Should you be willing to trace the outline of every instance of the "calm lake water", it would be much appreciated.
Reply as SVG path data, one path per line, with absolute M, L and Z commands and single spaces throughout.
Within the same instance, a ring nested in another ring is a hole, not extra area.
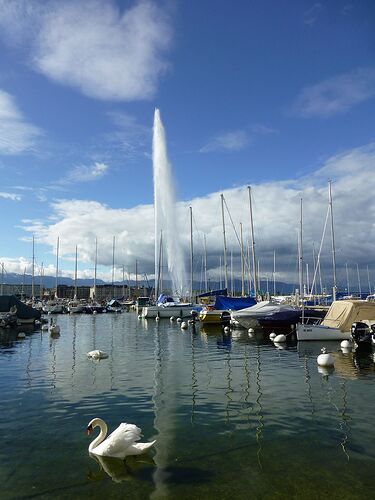
M 48 332 L 30 331 L 25 339 L 18 341 L 15 332 L 0 332 L 1 445 L 0 450 L 1 499 L 35 498 L 224 499 L 261 499 L 370 498 L 375 496 L 373 473 L 375 465 L 374 413 L 375 367 L 372 353 L 357 354 L 341 352 L 339 343 L 324 343 L 335 354 L 335 370 L 330 374 L 318 372 L 316 358 L 323 344 L 312 342 L 288 344 L 285 349 L 279 349 L 261 336 L 250 338 L 245 330 L 236 330 L 224 336 L 220 328 L 207 330 L 199 326 L 182 331 L 176 323 L 139 320 L 134 312 L 91 316 L 56 316 L 62 332 L 60 338 L 51 338 Z M 86 425 L 94 417 L 104 418 L 111 431 L 122 422 L 135 423 L 142 428 L 145 442 L 156 438 L 157 444 L 147 455 L 120 460 L 110 459 L 101 464 L 89 456 Z M 109 358 L 101 361 L 88 360 L 86 352 L 98 348 L 109 353 Z

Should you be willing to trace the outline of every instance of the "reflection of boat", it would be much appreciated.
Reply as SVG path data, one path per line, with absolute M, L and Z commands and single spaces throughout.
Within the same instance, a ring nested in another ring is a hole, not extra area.
M 351 338 L 351 327 L 353 323 L 359 321 L 367 323 L 369 326 L 375 322 L 375 303 L 366 301 L 344 300 L 339 301 L 334 301 L 330 307 L 323 321 L 319 325 L 297 324 L 297 340 L 342 340 Z

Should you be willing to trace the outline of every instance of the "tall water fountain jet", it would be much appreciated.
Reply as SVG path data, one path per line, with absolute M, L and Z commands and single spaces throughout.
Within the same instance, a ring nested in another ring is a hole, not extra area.
M 160 263 L 160 241 L 162 233 L 163 248 L 165 246 L 167 258 L 168 268 L 172 283 L 172 293 L 181 297 L 187 293 L 187 286 L 185 265 L 182 247 L 179 236 L 174 186 L 173 183 L 171 166 L 168 160 L 167 152 L 165 131 L 160 116 L 160 111 L 156 107 L 154 115 L 153 138 L 153 169 L 154 191 L 155 233 L 155 289 L 160 292 L 159 287 L 158 279 L 160 275 L 159 269 Z

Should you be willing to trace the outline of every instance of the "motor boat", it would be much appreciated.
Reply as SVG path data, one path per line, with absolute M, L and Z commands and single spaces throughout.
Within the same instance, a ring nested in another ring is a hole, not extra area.
M 360 322 L 365 323 L 369 327 L 375 323 L 375 302 L 360 300 L 339 300 L 332 303 L 325 317 L 321 323 L 316 325 L 306 324 L 302 323 L 297 325 L 296 331 L 297 335 L 297 340 L 348 340 L 352 339 L 352 335 L 351 328 L 353 323 Z

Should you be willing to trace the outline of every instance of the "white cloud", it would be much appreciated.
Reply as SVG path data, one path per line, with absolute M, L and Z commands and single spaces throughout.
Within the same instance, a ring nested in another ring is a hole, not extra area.
M 157 4 L 147 0 L 139 1 L 126 10 L 120 10 L 112 0 L 82 0 L 78 2 L 73 0 L 37 2 L 31 7 L 29 2 L 14 0 L 10 7 L 3 1 L 0 18 L 6 37 L 11 43 L 20 38 L 30 46 L 30 60 L 35 69 L 55 81 L 79 89 L 82 93 L 95 98 L 127 101 L 152 98 L 155 94 L 160 77 L 166 70 L 168 65 L 165 59 L 165 54 L 171 43 L 172 34 L 169 19 Z
M 316 3 L 312 5 L 312 7 L 305 11 L 303 17 L 303 22 L 308 25 L 312 26 L 315 24 L 323 9 L 323 7 L 321 3 Z
M 355 105 L 367 100 L 375 95 L 375 69 L 370 67 L 368 68 L 363 68 L 347 73 L 339 75 L 303 89 L 295 101 L 292 107 L 292 112 L 303 117 L 329 117 L 346 111 Z
M 81 165 L 74 167 L 67 175 L 65 179 L 60 182 L 64 183 L 69 182 L 87 182 L 99 180 L 101 178 L 107 173 L 109 167 L 104 163 L 98 162 L 94 162 L 94 164 L 89 166 Z
M 0 198 L 7 199 L 14 201 L 21 201 L 22 197 L 21 196 L 17 194 L 4 192 L 0 192 Z
M 41 134 L 41 130 L 26 121 L 22 113 L 18 108 L 13 97 L 8 93 L 0 89 L 0 154 L 5 154 L 9 155 L 18 154 L 35 149 L 37 139 Z
M 218 135 L 211 139 L 207 144 L 200 148 L 199 152 L 204 153 L 212 152 L 217 151 L 239 151 L 245 149 L 249 144 L 250 140 L 248 135 L 245 131 L 241 130 L 236 130 L 234 131 L 229 131 Z
M 296 181 L 272 182 L 253 186 L 253 197 L 256 249 L 260 262 L 261 274 L 271 276 L 273 264 L 273 251 L 276 250 L 277 270 L 277 279 L 297 282 L 296 270 L 297 262 L 297 232 L 299 225 L 299 204 L 302 196 L 304 207 L 304 253 L 312 274 L 312 247 L 319 248 L 328 202 L 328 179 L 333 179 L 333 200 L 336 235 L 338 278 L 345 282 L 345 262 L 354 268 L 357 262 L 363 270 L 368 264 L 375 279 L 372 256 L 375 252 L 375 205 L 372 200 L 375 187 L 375 145 L 370 145 L 340 154 L 331 158 L 318 170 L 309 176 Z M 98 237 L 100 265 L 110 266 L 112 262 L 112 237 L 116 235 L 116 266 L 124 266 L 134 274 L 134 266 L 137 259 L 140 273 L 147 272 L 149 279 L 154 274 L 154 214 L 152 205 L 145 205 L 127 209 L 113 209 L 94 201 L 60 200 L 51 205 L 52 219 L 24 224 L 25 230 L 34 234 L 38 241 L 54 247 L 58 235 L 61 242 L 61 256 L 71 260 L 75 246 L 79 243 L 80 267 L 92 268 L 94 259 L 95 237 Z M 223 242 L 220 209 L 220 193 L 212 193 L 207 196 L 179 203 L 177 207 L 180 233 L 188 266 L 190 240 L 188 206 L 192 205 L 195 222 L 194 241 L 197 280 L 200 276 L 203 251 L 203 234 L 206 235 L 211 279 L 218 277 L 219 258 L 223 255 Z M 225 199 L 238 232 L 239 222 L 243 223 L 245 242 L 249 237 L 248 189 L 244 186 L 224 191 Z M 239 247 L 227 213 L 226 222 L 228 251 L 233 251 L 236 276 L 240 274 Z M 322 256 L 323 282 L 327 287 L 331 282 L 331 260 L 330 237 L 327 233 Z

